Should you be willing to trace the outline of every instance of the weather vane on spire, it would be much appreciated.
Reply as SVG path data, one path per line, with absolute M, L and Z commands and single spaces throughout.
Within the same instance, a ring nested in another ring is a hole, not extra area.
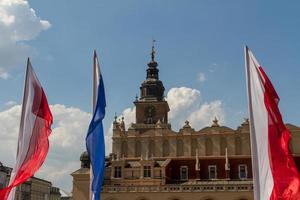
M 155 54 L 156 53 L 155 50 L 154 45 L 156 41 L 156 40 L 153 39 L 152 44 L 152 49 L 151 56 L 152 62 L 154 62 Z

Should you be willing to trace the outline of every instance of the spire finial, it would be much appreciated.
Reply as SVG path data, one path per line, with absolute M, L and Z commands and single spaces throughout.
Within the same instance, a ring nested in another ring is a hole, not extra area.
M 114 121 L 117 122 L 117 113 L 115 111 Z
M 155 58 L 155 52 L 156 54 L 155 49 L 155 45 L 154 47 L 156 40 L 153 39 L 152 44 L 152 46 L 151 59 L 153 63 Z
M 212 127 L 213 126 L 214 127 L 218 127 L 219 125 L 217 117 L 215 117 L 213 121 Z

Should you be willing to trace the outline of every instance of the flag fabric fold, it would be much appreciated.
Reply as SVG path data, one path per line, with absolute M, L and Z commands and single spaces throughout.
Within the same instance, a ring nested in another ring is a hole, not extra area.
M 300 200 L 300 179 L 297 167 L 289 150 L 289 143 L 291 135 L 284 123 L 278 106 L 279 98 L 271 82 L 249 48 L 245 46 L 245 60 L 247 83 L 248 97 L 250 120 L 250 131 L 252 158 L 252 164 L 254 179 L 254 200 Z
M 25 83 L 20 126 L 18 141 L 16 163 L 11 175 L 9 186 L 1 190 L 0 191 L 0 200 L 7 200 L 5 199 L 14 200 L 14 187 L 18 186 L 34 175 L 43 163 L 47 155 L 49 147 L 49 143 L 48 138 L 51 132 L 51 126 L 53 119 L 47 100 L 45 93 L 32 67 L 29 59 L 28 59 L 25 78 Z
M 93 84 L 93 116 L 89 126 L 88 132 L 86 138 L 86 146 L 90 157 L 91 163 L 91 194 L 90 196 L 92 200 L 99 200 L 101 191 L 104 174 L 105 166 L 105 143 L 104 138 L 103 125 L 102 120 L 104 119 L 105 113 L 106 102 L 105 97 L 105 93 L 103 79 L 101 74 L 96 52 L 94 52 L 94 62 L 93 69 L 94 73 Z

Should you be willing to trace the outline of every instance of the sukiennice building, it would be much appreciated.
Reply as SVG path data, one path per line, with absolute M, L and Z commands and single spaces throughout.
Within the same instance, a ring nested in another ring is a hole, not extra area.
M 198 130 L 194 130 L 187 120 L 179 132 L 172 130 L 168 118 L 169 106 L 164 97 L 164 87 L 162 82 L 159 78 L 159 72 L 158 65 L 154 58 L 154 50 L 151 60 L 148 64 L 146 80 L 140 85 L 140 97 L 134 101 L 136 108 L 136 120 L 129 127 L 125 127 L 124 119 L 113 122 L 113 134 L 112 138 L 113 144 L 112 153 L 106 159 L 105 179 L 101 196 L 101 200 L 249 200 L 253 199 L 253 192 L 249 127 L 249 122 L 246 118 L 236 130 L 225 126 L 220 126 L 217 119 L 212 121 L 211 126 Z M 90 183 L 89 155 L 85 152 L 80 156 L 81 168 L 73 173 L 73 200 L 88 200 Z M 290 147 L 298 167 L 300 167 L 300 128 L 287 123 L 292 135 Z

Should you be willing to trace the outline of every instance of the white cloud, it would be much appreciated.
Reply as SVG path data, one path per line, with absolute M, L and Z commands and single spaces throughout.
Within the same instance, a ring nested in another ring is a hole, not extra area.
M 200 103 L 200 91 L 193 89 L 185 87 L 182 87 L 178 88 L 171 88 L 167 94 L 166 101 L 167 99 L 170 108 L 169 117 L 171 119 L 178 117 L 178 115 L 182 115 L 182 111 L 183 112 L 189 109 L 192 105 L 196 103 Z
M 17 104 L 17 102 L 13 101 L 9 101 L 4 104 L 6 107 L 10 107 L 13 106 Z
M 45 163 L 37 174 L 37 176 L 52 181 L 56 185 L 68 190 L 71 188 L 72 180 L 70 175 L 73 171 L 77 170 L 80 166 L 79 158 L 81 154 L 85 149 L 85 138 L 88 126 L 91 116 L 90 114 L 77 108 L 64 106 L 64 105 L 57 104 L 50 106 L 54 119 L 54 123 L 52 127 L 52 132 L 50 136 L 50 149 Z M 0 149 L 0 160 L 4 164 L 12 167 L 14 164 L 19 126 L 21 107 L 20 105 L 16 105 L 0 112 L 0 136 L 1 140 Z
M 9 74 L 6 72 L 4 68 L 0 68 L 0 78 L 5 80 L 9 78 Z M 1 51 L 1 50 L 0 49 L 0 51 Z
M 206 77 L 204 73 L 200 72 L 199 74 L 198 72 L 197 79 L 199 82 L 203 82 L 206 81 Z
M 192 128 L 199 129 L 205 127 L 203 126 L 211 125 L 213 118 L 216 117 L 219 119 L 220 123 L 224 123 L 225 119 L 225 114 L 223 108 L 222 102 L 219 100 L 203 103 L 201 102 L 201 98 L 200 91 L 195 89 L 184 87 L 170 89 L 167 95 L 167 100 L 169 104 L 170 108 L 169 117 L 171 121 L 172 127 L 176 130 L 180 128 L 184 124 L 185 120 L 190 120 Z
M 202 104 L 201 106 L 189 115 L 188 119 L 193 127 L 197 129 L 199 129 L 205 126 L 207 126 L 211 125 L 214 118 L 216 117 L 219 121 L 221 124 L 225 122 L 225 114 L 223 108 L 222 102 L 220 100 L 216 100 L 211 102 Z
M 12 68 L 17 66 L 25 62 L 26 58 L 34 52 L 33 48 L 23 42 L 29 41 L 35 39 L 39 35 L 41 31 L 48 29 L 51 25 L 48 21 L 40 19 L 36 14 L 34 9 L 31 8 L 27 0 L 0 0 L 0 62 L 0 78 L 5 79 L 9 77 L 8 71 Z

